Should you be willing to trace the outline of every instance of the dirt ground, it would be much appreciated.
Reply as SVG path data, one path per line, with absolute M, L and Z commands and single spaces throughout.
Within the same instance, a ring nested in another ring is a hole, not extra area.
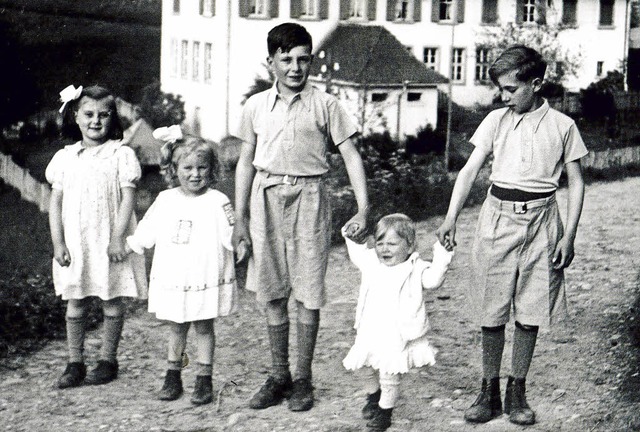
M 431 340 L 439 350 L 436 366 L 413 371 L 404 377 L 399 404 L 394 412 L 392 431 L 619 431 L 640 430 L 640 384 L 637 341 L 633 336 L 637 330 L 635 301 L 640 292 L 640 177 L 589 185 L 576 246 L 576 259 L 567 273 L 571 320 L 555 329 L 541 331 L 528 382 L 528 399 L 537 414 L 538 423 L 526 428 L 509 424 L 506 415 L 483 425 L 467 425 L 461 416 L 477 395 L 481 370 L 479 331 L 466 319 L 464 287 L 470 283 L 469 252 L 478 206 L 464 210 L 459 221 L 457 254 L 443 288 L 426 294 L 432 325 Z M 195 407 L 188 402 L 194 379 L 194 367 L 184 369 L 185 395 L 176 402 L 162 402 L 154 399 L 164 376 L 166 327 L 142 310 L 127 319 L 119 351 L 120 377 L 113 383 L 103 386 L 59 390 L 54 385 L 66 362 L 64 341 L 53 342 L 32 355 L 4 360 L 0 365 L 0 429 L 10 431 L 359 431 L 366 429 L 359 413 L 365 398 L 358 375 L 345 370 L 340 363 L 354 339 L 352 327 L 359 276 L 346 257 L 344 245 L 332 250 L 328 276 L 329 302 L 323 310 L 314 366 L 316 405 L 309 413 L 291 413 L 284 404 L 261 411 L 249 410 L 246 402 L 266 378 L 269 359 L 264 317 L 256 307 L 252 295 L 241 289 L 239 313 L 216 322 L 217 345 L 214 369 L 214 403 Z M 420 223 L 419 240 L 424 257 L 429 258 L 433 234 L 442 218 L 434 218 Z M 86 350 L 90 366 L 94 363 L 100 343 L 98 331 L 89 334 Z M 503 362 L 503 375 L 508 375 L 510 363 L 510 340 L 509 336 Z M 558 193 L 562 210 L 566 202 L 566 189 Z

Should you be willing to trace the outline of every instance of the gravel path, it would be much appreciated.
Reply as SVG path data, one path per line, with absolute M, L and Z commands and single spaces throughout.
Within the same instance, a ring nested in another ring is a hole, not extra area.
M 479 207 L 467 208 L 460 217 L 457 254 L 447 280 L 440 290 L 428 294 L 433 344 L 440 350 L 436 366 L 413 371 L 405 376 L 391 431 L 607 431 L 640 430 L 640 385 L 637 342 L 632 336 L 637 329 L 635 301 L 640 292 L 640 177 L 620 181 L 592 184 L 587 189 L 584 212 L 576 244 L 576 258 L 568 273 L 568 293 L 572 318 L 565 326 L 541 332 L 528 382 L 528 400 L 537 413 L 538 424 L 527 428 L 512 426 L 504 416 L 484 425 L 467 425 L 462 419 L 463 411 L 475 398 L 481 374 L 479 332 L 464 319 L 464 285 L 470 282 L 468 268 L 470 244 Z M 135 313 L 126 321 L 119 357 L 121 371 L 119 379 L 105 386 L 58 390 L 54 385 L 66 362 L 64 341 L 55 341 L 28 357 L 6 360 L 0 364 L 0 430 L 13 431 L 362 431 L 365 423 L 358 417 L 365 398 L 357 374 L 346 372 L 340 364 L 354 338 L 352 326 L 359 276 L 347 259 L 343 245 L 332 250 L 328 282 L 330 302 L 323 311 L 314 369 L 317 404 L 307 413 L 289 413 L 285 404 L 262 411 L 248 410 L 246 402 L 266 377 L 269 360 L 264 319 L 249 293 L 241 291 L 241 308 L 235 316 L 217 321 L 217 348 L 214 369 L 214 404 L 195 407 L 188 402 L 194 379 L 194 367 L 187 367 L 183 375 L 187 393 L 177 402 L 162 402 L 154 399 L 164 374 L 165 326 L 143 311 Z M 434 218 L 419 224 L 419 240 L 424 257 L 429 258 L 434 231 L 442 218 Z M 85 349 L 91 366 L 99 348 L 99 332 L 91 332 Z M 506 376 L 510 363 L 510 323 L 502 370 Z M 567 190 L 561 190 L 558 197 L 564 214 Z

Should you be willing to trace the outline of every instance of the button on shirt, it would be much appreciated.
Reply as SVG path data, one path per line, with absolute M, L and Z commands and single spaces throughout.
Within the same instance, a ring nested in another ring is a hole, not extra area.
M 289 103 L 279 95 L 276 84 L 270 89 L 250 97 L 245 104 L 235 136 L 256 147 L 253 165 L 258 169 L 274 174 L 301 176 L 312 176 L 325 174 L 329 169 L 327 155 L 330 145 L 338 145 L 357 133 L 357 129 L 351 118 L 341 106 L 336 98 L 307 84 L 301 92 L 293 96 Z
M 551 108 L 546 100 L 539 108 L 530 113 L 518 114 L 509 108 L 503 108 L 492 111 L 482 122 L 470 140 L 472 144 L 493 154 L 494 158 L 490 180 L 498 186 L 505 188 L 513 188 L 531 192 L 550 192 L 557 189 L 564 164 L 584 157 L 588 152 L 575 123 L 571 118 Z

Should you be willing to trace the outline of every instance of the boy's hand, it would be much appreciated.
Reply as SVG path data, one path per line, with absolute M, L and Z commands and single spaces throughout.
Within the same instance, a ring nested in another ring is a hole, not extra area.
M 67 267 L 71 264 L 71 259 L 69 251 L 65 244 L 60 244 L 62 245 L 54 246 L 54 258 L 59 265 L 63 267 Z
M 126 258 L 128 254 L 125 249 L 125 242 L 120 238 L 113 238 L 110 242 L 107 249 L 107 253 L 111 262 L 115 262 L 115 263 L 123 261 Z
M 251 254 L 251 247 L 252 245 L 248 229 L 246 219 L 238 218 L 234 226 L 232 237 L 232 242 L 236 256 L 236 263 L 239 263 L 249 258 Z
M 560 270 L 568 267 L 571 263 L 574 257 L 574 246 L 573 241 L 564 236 L 557 244 L 553 258 L 553 268 L 556 270 Z
M 357 213 L 343 226 L 342 230 L 348 238 L 358 243 L 362 243 L 366 239 L 367 225 L 366 216 L 364 216 L 359 213 Z
M 443 245 L 447 251 L 452 251 L 455 246 L 457 245 L 455 241 L 455 234 L 456 230 L 455 223 L 445 219 L 441 226 L 436 230 L 436 235 L 441 245 Z

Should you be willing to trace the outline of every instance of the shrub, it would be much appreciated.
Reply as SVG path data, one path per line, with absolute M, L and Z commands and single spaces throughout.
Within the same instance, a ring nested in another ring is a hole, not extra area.
M 186 116 L 184 106 L 184 102 L 181 96 L 163 92 L 160 83 L 157 81 L 146 86 L 143 90 L 143 94 L 140 106 L 140 115 L 154 128 L 164 127 L 182 123 Z
M 416 135 L 408 136 L 405 141 L 406 152 L 411 155 L 443 154 L 445 153 L 446 140 L 446 136 L 439 132 L 434 130 L 432 126 L 429 124 L 417 131 Z

